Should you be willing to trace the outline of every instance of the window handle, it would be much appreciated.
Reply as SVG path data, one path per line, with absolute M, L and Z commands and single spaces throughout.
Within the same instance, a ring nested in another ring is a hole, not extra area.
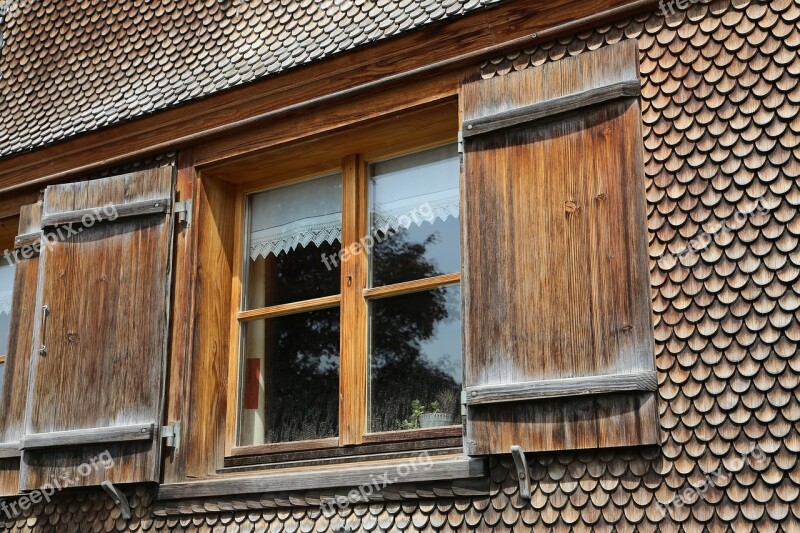
M 49 305 L 42 305 L 42 321 L 41 344 L 39 350 L 39 355 L 44 356 L 47 354 L 46 343 L 47 319 L 49 314 Z

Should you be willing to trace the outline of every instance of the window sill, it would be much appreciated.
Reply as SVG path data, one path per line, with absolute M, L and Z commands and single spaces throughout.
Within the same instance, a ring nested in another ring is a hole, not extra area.
M 364 485 L 381 485 L 387 481 L 390 485 L 420 482 L 428 482 L 485 477 L 488 473 L 486 459 L 475 459 L 460 455 L 438 457 L 426 456 L 401 460 L 388 460 L 335 466 L 295 468 L 255 476 L 227 475 L 204 480 L 162 485 L 158 495 L 158 500 L 170 500 L 278 492 L 326 489 L 341 487 L 356 487 Z

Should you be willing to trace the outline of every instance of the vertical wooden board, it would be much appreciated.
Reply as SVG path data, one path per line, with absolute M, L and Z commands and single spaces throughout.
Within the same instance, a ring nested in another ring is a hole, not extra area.
M 49 315 L 36 324 L 35 344 L 46 344 L 46 354 L 33 353 L 25 429 L 26 434 L 114 427 L 140 423 L 160 427 L 162 419 L 165 362 L 168 339 L 173 215 L 155 214 L 108 220 L 114 209 L 143 199 L 172 197 L 173 166 L 168 166 L 116 177 L 49 188 L 45 194 L 44 215 L 95 208 L 106 214 L 105 220 L 44 228 L 49 243 L 42 251 L 39 281 L 39 306 L 48 305 Z M 54 476 L 69 476 L 77 486 L 94 485 L 106 479 L 117 482 L 157 481 L 161 447 L 157 433 L 151 441 L 84 446 L 60 450 L 25 450 L 20 485 L 23 490 L 35 488 Z M 81 475 L 81 465 L 104 452 L 115 461 L 114 468 Z
M 468 387 L 654 370 L 650 309 L 640 109 L 636 98 L 626 98 L 508 129 L 466 138 L 464 159 L 465 319 L 465 374 Z M 653 394 L 621 396 L 470 407 L 466 434 L 483 453 L 506 453 L 512 444 L 539 451 L 654 442 L 657 419 Z M 464 85 L 462 114 L 467 121 L 638 77 L 638 54 L 635 42 L 628 42 L 524 71 Z M 608 424 L 603 431 L 586 423 L 601 418 Z M 497 417 L 503 429 L 491 426 L 491 417 Z
M 33 332 L 37 308 L 36 303 L 39 263 L 39 254 L 26 259 L 20 256 L 16 264 L 12 311 L 10 319 L 8 352 L 5 368 L 5 382 L 0 394 L 0 442 L 5 443 L 19 442 L 24 430 L 25 409 L 27 393 L 31 352 L 33 348 Z M 20 459 L 15 458 L 0 459 L 0 497 L 18 495 Z M 20 214 L 17 233 L 21 235 L 33 233 L 39 230 L 39 222 L 41 215 L 41 203 L 22 207 Z
M 470 409 L 470 422 L 467 426 L 465 447 L 468 455 L 481 455 L 503 453 L 511 453 L 511 446 L 518 445 L 526 452 L 551 451 L 573 449 L 589 449 L 597 447 L 597 430 L 594 418 L 594 398 L 566 398 L 558 402 L 540 401 L 487 405 Z
M 367 252 L 350 256 L 350 261 L 343 261 L 341 267 L 341 289 L 342 293 L 341 314 L 340 370 L 339 437 L 341 446 L 361 444 L 363 436 L 367 431 L 367 378 L 368 368 L 366 339 L 367 307 L 363 292 L 367 285 Z M 361 157 L 354 155 L 343 160 L 342 248 L 350 246 L 368 233 L 367 212 L 368 214 L 367 167 Z
M 217 466 L 222 464 L 225 450 L 226 396 L 228 381 L 229 336 L 231 328 L 231 293 L 234 259 L 234 248 L 236 225 L 235 209 L 236 201 L 235 187 L 223 181 L 201 176 L 194 196 L 196 217 L 194 221 L 197 241 L 196 278 L 193 298 L 196 303 L 193 311 L 192 352 L 187 379 L 187 404 L 191 406 L 193 420 L 202 420 L 210 423 L 192 424 L 190 420 L 186 422 L 187 438 L 182 447 L 186 466 L 186 476 L 201 478 L 216 472 Z M 202 312 L 198 312 L 197 306 L 202 306 Z M 232 407 L 235 414 L 235 402 Z
M 471 408 L 470 422 L 467 426 L 465 445 L 468 455 L 481 455 L 510 452 L 512 445 L 519 445 L 527 452 L 538 452 L 634 446 L 656 444 L 660 443 L 656 396 L 652 393 L 623 394 L 592 397 L 564 398 L 557 402 L 545 400 L 511 404 L 496 404 Z
M 632 394 L 600 396 L 595 399 L 595 418 L 597 422 L 597 447 L 618 447 L 660 444 L 660 427 L 658 420 L 657 394 L 653 393 Z

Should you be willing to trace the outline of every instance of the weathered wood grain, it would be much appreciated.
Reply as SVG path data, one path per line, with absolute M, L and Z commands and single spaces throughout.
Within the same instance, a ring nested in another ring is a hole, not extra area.
M 657 376 L 655 371 L 621 374 L 603 375 L 509 383 L 502 385 L 489 385 L 466 388 L 466 404 L 470 406 L 509 402 L 517 402 L 533 400 L 626 392 L 657 391 Z
M 0 497 L 18 495 L 20 461 L 19 442 L 24 431 L 25 409 L 28 386 L 30 360 L 33 347 L 33 336 L 34 324 L 37 314 L 37 292 L 40 257 L 37 252 L 26 257 L 20 254 L 16 263 L 12 309 L 10 318 L 8 348 L 4 371 L 5 375 L 4 384 L 0 393 L 0 442 L 4 449 L 5 458 L 0 459 Z M 17 229 L 19 234 L 38 237 L 42 207 L 41 202 L 20 208 Z M 5 242 L 3 246 L 13 247 L 13 242 Z
M 89 208 L 53 213 L 46 213 L 42 219 L 42 227 L 81 223 L 88 220 L 97 222 L 113 220 L 128 217 L 164 213 L 168 212 L 172 204 L 171 197 L 148 199 L 122 204 L 102 204 Z
M 410 468 L 401 460 L 377 462 L 369 465 L 351 466 L 345 469 L 335 466 L 287 470 L 259 476 L 232 476 L 221 479 L 162 485 L 159 490 L 159 499 L 168 500 L 190 497 L 203 497 L 232 494 L 253 494 L 265 492 L 356 486 L 385 474 L 391 479 L 398 478 L 397 468 L 403 465 L 408 472 L 402 478 L 402 482 L 429 481 L 475 478 L 485 476 L 487 470 L 485 460 L 460 457 L 431 459 L 431 463 L 417 469 Z
M 521 383 L 654 371 L 650 310 L 641 136 L 641 113 L 637 98 L 630 97 L 596 105 L 554 120 L 465 139 L 464 179 L 465 303 L 465 376 L 467 388 L 514 386 L 515 395 Z M 613 397 L 508 403 L 469 408 L 466 445 L 472 453 L 508 453 L 511 445 L 520 445 L 525 451 L 545 451 L 611 445 L 615 440 L 614 424 L 629 426 L 629 403 L 613 404 Z M 463 92 L 464 124 L 481 117 L 506 116 L 516 110 L 638 78 L 638 55 L 634 41 L 630 41 L 506 76 L 465 84 Z M 629 427 L 641 445 L 657 440 L 657 415 L 654 401 L 634 405 L 636 426 Z M 596 420 L 601 414 L 596 402 L 603 402 L 608 430 L 601 438 Z
M 167 356 L 173 227 L 172 216 L 161 213 L 116 219 L 99 224 L 74 226 L 76 232 L 51 241 L 42 250 L 39 280 L 39 306 L 48 305 L 46 354 L 33 353 L 23 444 L 30 435 L 43 448 L 27 449 L 23 453 L 20 485 L 23 490 L 39 487 L 55 474 L 76 477 L 78 486 L 94 485 L 104 480 L 119 482 L 158 481 L 161 444 L 157 438 L 160 424 L 147 441 L 90 445 L 66 449 L 46 447 L 46 434 L 159 423 L 162 419 L 165 362 Z M 107 205 L 125 205 L 172 198 L 174 165 L 170 164 L 110 178 L 47 187 L 42 215 L 56 217 L 63 213 L 100 209 Z M 87 476 L 77 475 L 77 467 L 91 458 L 88 453 L 108 451 L 115 461 L 114 469 L 93 472 Z M 38 322 L 34 336 L 38 343 L 45 333 Z M 57 445 L 58 439 L 51 439 L 50 444 Z M 91 304 L 83 296 L 91 295 Z
M 558 119 L 562 114 L 579 111 L 584 108 L 627 97 L 638 97 L 641 91 L 640 82 L 637 78 L 618 82 L 559 97 L 495 114 L 481 117 L 465 123 L 462 134 L 464 138 L 468 138 L 520 125 L 533 126 L 537 121 Z
M 19 446 L 21 450 L 28 450 L 66 446 L 75 446 L 145 440 L 152 440 L 155 433 L 155 423 L 137 424 L 124 426 L 83 429 L 24 435 Z

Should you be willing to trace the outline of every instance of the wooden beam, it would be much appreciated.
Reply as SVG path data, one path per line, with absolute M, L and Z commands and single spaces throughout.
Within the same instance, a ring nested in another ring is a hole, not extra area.
M 271 120 L 290 112 L 370 90 L 385 91 L 388 85 L 420 76 L 449 69 L 456 70 L 509 50 L 547 41 L 650 9 L 658 4 L 653 0 L 599 0 L 593 3 L 582 0 L 555 0 L 547 4 L 537 0 L 517 0 L 423 28 L 269 78 L 97 132 L 87 133 L 47 147 L 0 159 L 0 192 L 5 193 L 25 186 L 63 181 L 115 165 L 144 158 L 150 155 L 193 145 Z
M 466 406 L 472 406 L 496 403 L 513 402 L 554 398 L 607 394 L 620 392 L 657 391 L 657 374 L 653 371 L 635 373 L 604 375 L 586 377 L 557 379 L 496 385 L 479 386 L 466 388 Z
M 9 442 L 7 443 L 0 443 L 0 459 L 15 458 L 21 457 L 20 442 Z
M 92 222 L 109 221 L 124 218 L 169 212 L 173 203 L 170 197 L 157 199 L 114 205 L 99 206 L 85 209 L 53 213 L 45 213 L 42 218 L 42 227 L 47 227 L 84 222 L 85 216 Z
M 443 275 L 389 285 L 362 290 L 365 299 L 377 299 L 404 295 L 434 289 L 443 286 L 455 284 L 460 282 L 461 277 L 460 273 L 453 273 Z
M 424 462 L 417 458 L 380 462 L 360 466 L 350 465 L 346 468 L 337 465 L 320 468 L 302 468 L 256 476 L 231 476 L 211 480 L 197 481 L 160 486 L 158 500 L 167 500 L 248 494 L 340 487 L 354 487 L 386 475 L 392 483 L 401 483 L 476 478 L 485 476 L 487 472 L 485 460 L 451 456 L 446 458 L 438 458 L 428 457 Z
M 552 119 L 560 115 L 581 110 L 588 107 L 613 101 L 619 99 L 640 96 L 641 86 L 638 79 L 619 82 L 540 102 L 503 112 L 471 120 L 465 123 L 462 134 L 464 139 L 524 124 L 529 125 L 540 121 Z
M 273 318 L 297 313 L 321 310 L 335 307 L 339 305 L 341 300 L 341 295 L 334 295 L 298 302 L 278 305 L 247 311 L 237 313 L 237 319 L 242 322 L 262 319 Z
M 149 440 L 153 438 L 155 430 L 155 423 L 140 424 L 102 428 L 95 428 L 23 435 L 20 446 L 21 450 L 28 450 L 68 446 L 79 446 L 104 443 L 110 443 Z
M 27 246 L 35 247 L 41 242 L 42 232 L 35 232 L 23 235 L 19 235 L 15 237 L 14 242 L 14 248 L 18 250 Z

